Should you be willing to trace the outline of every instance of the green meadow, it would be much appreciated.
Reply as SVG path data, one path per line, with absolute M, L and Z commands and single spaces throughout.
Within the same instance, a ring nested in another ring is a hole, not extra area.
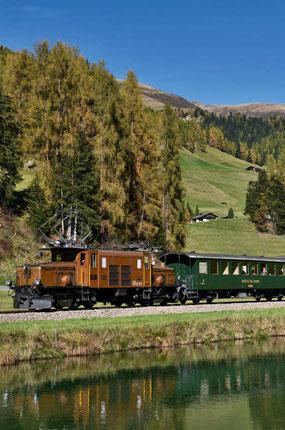
M 254 226 L 243 213 L 248 183 L 257 179 L 257 173 L 244 170 L 250 164 L 208 146 L 207 153 L 197 152 L 193 154 L 186 150 L 181 152 L 181 163 L 186 199 L 194 212 L 197 204 L 200 212 L 214 212 L 220 219 L 209 222 L 187 224 L 187 235 L 186 250 L 199 252 L 255 255 L 259 256 L 264 255 L 272 256 L 277 255 L 285 255 L 285 236 L 278 236 L 270 234 L 262 234 L 257 232 Z M 234 209 L 235 219 L 221 219 L 227 215 L 230 206 Z

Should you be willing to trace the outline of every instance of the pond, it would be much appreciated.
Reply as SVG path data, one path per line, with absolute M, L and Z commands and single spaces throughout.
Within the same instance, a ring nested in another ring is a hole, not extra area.
M 149 350 L 56 361 L 44 361 L 31 364 L 27 363 L 0 369 L 0 429 L 14 430 L 107 429 L 117 430 L 124 429 L 197 429 L 210 430 L 285 429 L 285 340 L 280 338 L 259 343 L 248 342 L 215 344 L 197 347 L 190 346 L 177 349 Z

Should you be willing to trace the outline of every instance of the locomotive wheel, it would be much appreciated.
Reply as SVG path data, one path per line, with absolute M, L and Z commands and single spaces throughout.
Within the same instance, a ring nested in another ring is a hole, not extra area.
M 199 298 L 193 298 L 192 301 L 193 305 L 199 304 L 199 300 L 200 302 Z
M 135 302 L 133 301 L 128 301 L 127 304 L 128 307 L 134 307 L 135 306 Z
M 87 309 L 92 309 L 93 307 L 93 303 L 91 302 L 84 302 L 84 308 Z
M 66 299 L 57 299 L 59 300 L 55 300 L 54 306 L 57 310 L 61 310 L 66 307 L 70 309 L 70 307 L 72 304 L 73 303 L 72 300 L 68 299 L 64 300 Z
M 272 301 L 272 296 L 267 296 L 266 299 L 268 301 Z
M 54 305 L 55 309 L 60 310 L 64 309 L 63 308 L 63 306 L 59 303 L 58 302 L 54 303 Z
M 76 310 L 78 309 L 80 304 L 78 302 L 74 301 L 73 301 L 69 307 L 70 310 Z
M 260 298 L 262 297 L 258 296 L 254 298 L 256 299 L 256 301 L 258 302 L 262 299 Z
M 121 307 L 123 303 L 121 299 L 116 300 L 113 304 L 117 307 L 120 308 Z
M 166 306 L 167 304 L 167 300 L 165 299 L 160 302 L 160 306 Z
M 206 302 L 208 303 L 206 304 L 211 304 L 213 301 L 213 297 L 207 297 Z

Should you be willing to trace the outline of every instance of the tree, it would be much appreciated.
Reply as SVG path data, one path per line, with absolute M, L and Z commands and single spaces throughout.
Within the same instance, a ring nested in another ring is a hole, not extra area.
M 209 145 L 216 148 L 221 150 L 222 152 L 224 149 L 224 147 L 225 141 L 223 133 L 219 128 L 215 127 L 210 127 L 209 132 L 208 139 Z
M 15 109 L 14 113 L 14 117 L 21 125 L 21 146 L 25 152 L 30 152 L 32 148 L 33 134 L 34 129 L 33 118 L 31 112 L 32 95 L 35 73 L 35 60 L 32 54 L 25 50 L 16 53 L 12 52 L 5 56 L 5 65 L 2 76 L 3 88 L 5 90 L 5 94 L 9 96 Z
M 193 216 L 193 212 L 190 206 L 189 202 L 187 202 L 186 207 L 186 220 L 187 222 L 191 222 Z
M 277 234 L 285 234 L 285 187 L 278 177 L 273 177 L 269 184 L 267 191 L 267 201 L 269 216 L 273 226 L 273 231 Z
M 73 143 L 62 155 L 61 161 L 54 166 L 51 177 L 52 196 L 51 213 L 62 210 L 65 212 L 71 209 L 77 209 L 82 219 L 88 224 L 92 231 L 93 239 L 99 239 L 99 223 L 100 225 L 99 208 L 98 177 L 96 173 L 96 164 L 91 145 L 83 132 L 78 132 Z
M 44 192 L 40 184 L 40 178 L 36 175 L 33 181 L 28 190 L 27 208 L 28 222 L 35 234 L 35 236 L 39 236 L 39 228 L 46 222 L 49 212 L 48 203 L 45 196 Z
M 250 218 L 253 222 L 255 214 L 258 209 L 259 202 L 260 196 L 261 194 L 265 194 L 267 191 L 268 185 L 268 181 L 267 174 L 265 170 L 261 170 L 258 175 L 258 179 L 256 182 L 252 182 L 252 181 L 249 183 L 246 198 L 246 204 L 244 213 L 249 215 Z
M 126 240 L 135 239 L 144 239 L 151 240 L 158 234 L 159 228 L 158 218 L 161 218 L 159 195 L 158 191 L 159 183 L 158 165 L 159 167 L 158 137 L 156 134 L 157 125 L 152 124 L 152 119 L 151 115 L 147 113 L 143 105 L 141 92 L 134 72 L 129 72 L 121 87 L 122 113 L 122 148 L 124 163 L 123 182 L 126 195 L 125 214 L 124 224 L 125 226 L 123 236 Z
M 234 218 L 234 212 L 232 207 L 229 208 L 229 209 L 227 218 L 232 219 Z
M 95 155 L 98 174 L 100 197 L 99 209 L 100 213 L 100 240 L 104 242 L 116 238 L 120 239 L 125 219 L 125 215 L 126 195 L 124 185 L 123 177 L 125 169 L 125 163 L 124 152 L 122 143 L 123 133 L 121 121 L 119 85 L 114 78 L 107 70 L 103 62 L 98 65 L 92 65 L 90 72 L 90 96 L 92 101 L 91 106 L 94 124 L 94 137 L 91 142 L 93 146 Z
M 21 154 L 19 138 L 20 128 L 19 124 L 15 118 L 15 111 L 12 106 L 10 99 L 0 92 L 0 205 L 7 205 L 16 184 L 20 178 L 19 169 L 21 165 Z
M 177 136 L 177 118 L 175 113 L 169 105 L 166 105 L 162 114 L 162 126 L 161 139 L 163 147 L 162 155 L 163 177 L 163 195 L 162 210 L 163 228 L 165 240 L 165 245 L 166 249 L 182 249 L 185 244 L 185 210 L 183 200 L 184 197 L 182 185 L 181 172 L 179 161 L 179 155 L 180 145 Z
M 265 193 L 261 193 L 259 197 L 257 208 L 253 218 L 253 221 L 258 231 L 262 232 L 266 232 L 268 229 L 269 215 L 269 211 L 267 203 L 267 199 Z

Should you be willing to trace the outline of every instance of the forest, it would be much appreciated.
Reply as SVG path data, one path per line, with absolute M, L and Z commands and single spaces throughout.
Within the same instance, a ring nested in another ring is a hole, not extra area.
M 220 147 L 220 149 L 233 155 L 238 158 L 261 165 L 266 164 L 268 155 L 272 155 L 278 161 L 285 143 L 285 118 L 279 116 L 265 117 L 249 117 L 240 114 L 218 115 L 197 109 L 194 115 L 200 119 L 201 124 L 213 137 L 210 136 L 210 145 L 212 140 L 214 146 Z
M 141 94 L 135 74 L 131 70 L 123 82 L 118 82 L 101 62 L 92 65 L 75 49 L 60 42 L 51 48 L 45 41 L 36 46 L 33 52 L 25 51 L 13 52 L 1 47 L 0 64 L 1 87 L 0 98 L 0 206 L 25 217 L 36 234 L 40 225 L 49 217 L 63 210 L 77 209 L 92 230 L 92 240 L 99 242 L 142 240 L 160 245 L 167 249 L 179 249 L 184 246 L 186 212 L 184 207 L 179 160 L 179 152 L 188 130 L 178 115 L 169 105 L 162 112 L 156 113 L 144 107 Z M 29 189 L 22 193 L 16 190 L 23 162 L 29 159 L 36 160 L 37 174 Z
M 168 105 L 161 111 L 154 111 L 144 105 L 141 91 L 135 73 L 130 70 L 123 81 L 118 81 L 105 66 L 104 62 L 90 63 L 77 49 L 60 42 L 51 47 L 46 41 L 37 44 L 32 52 L 25 50 L 14 52 L 0 46 L 0 208 L 25 218 L 37 237 L 41 225 L 52 216 L 58 217 L 72 209 L 77 209 L 93 233 L 90 238 L 93 243 L 140 241 L 148 242 L 166 249 L 183 249 L 186 237 L 185 225 L 191 219 L 192 211 L 188 202 L 185 206 L 179 158 L 180 151 L 183 146 L 191 152 L 198 151 L 206 152 L 208 145 L 248 161 L 262 165 L 268 162 L 273 170 L 278 165 L 282 171 L 284 155 L 282 151 L 285 121 L 279 118 L 248 118 L 240 116 L 219 117 L 197 109 L 194 113 L 174 109 Z M 29 188 L 23 191 L 17 190 L 23 166 L 27 160 L 33 160 L 37 166 L 34 179 Z M 257 226 L 256 218 L 247 203 L 246 212 Z M 45 224 L 45 233 L 49 234 L 50 224 Z M 279 233 L 284 230 L 276 226 L 274 232 Z M 254 187 L 251 183 L 249 193 Z

